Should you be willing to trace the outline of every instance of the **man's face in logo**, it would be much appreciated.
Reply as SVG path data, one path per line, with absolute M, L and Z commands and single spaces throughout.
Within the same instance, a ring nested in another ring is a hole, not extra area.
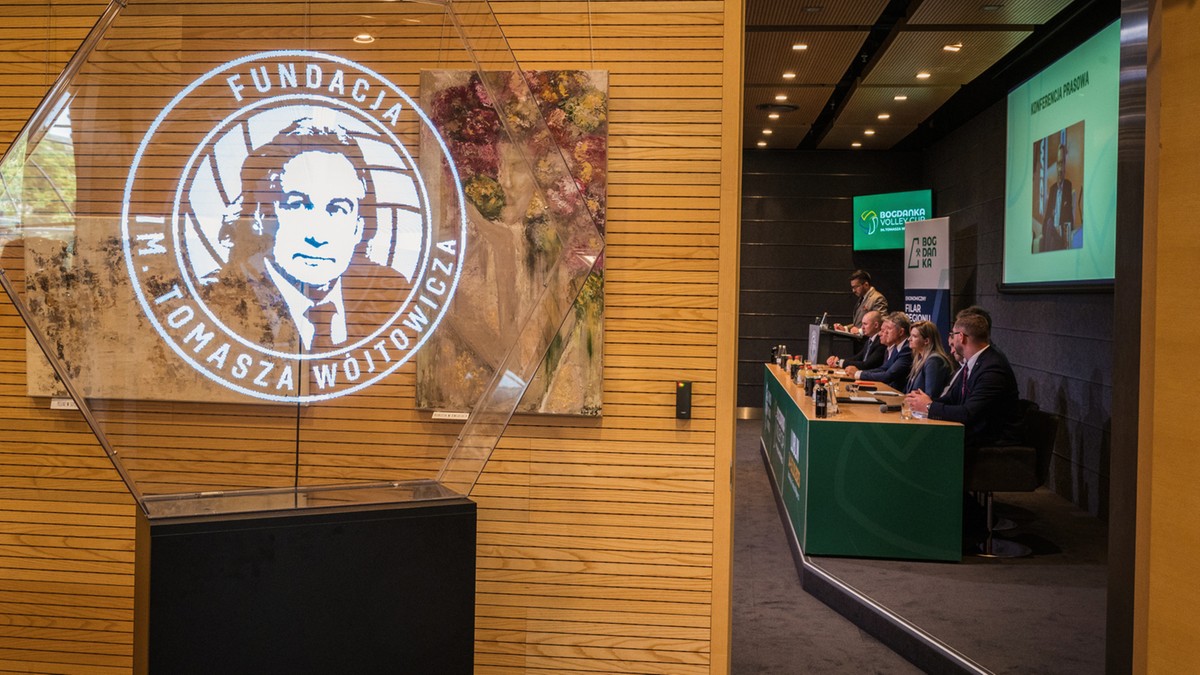
M 300 153 L 285 163 L 278 177 L 279 192 L 273 200 L 277 229 L 271 254 L 280 269 L 295 280 L 316 286 L 325 286 L 338 279 L 349 267 L 355 250 L 362 239 L 364 228 L 359 206 L 366 195 L 366 188 L 350 160 L 342 154 L 315 150 Z

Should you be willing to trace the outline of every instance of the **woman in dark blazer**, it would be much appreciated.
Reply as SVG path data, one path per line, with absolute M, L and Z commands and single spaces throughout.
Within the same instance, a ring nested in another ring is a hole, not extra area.
M 905 389 L 905 393 L 920 389 L 935 396 L 941 392 L 949 382 L 956 366 L 943 347 L 938 329 L 934 323 L 927 321 L 919 321 L 911 326 L 909 338 L 909 345 L 912 351 L 913 361 Z

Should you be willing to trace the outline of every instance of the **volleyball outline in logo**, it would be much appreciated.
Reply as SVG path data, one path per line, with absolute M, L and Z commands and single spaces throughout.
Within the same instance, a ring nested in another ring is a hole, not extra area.
M 260 399 L 284 402 L 315 402 L 360 391 L 398 369 L 420 349 L 441 320 L 457 287 L 465 254 L 466 210 L 458 174 L 445 143 L 427 117 L 403 91 L 375 72 L 347 59 L 313 51 L 285 50 L 250 54 L 207 71 L 172 99 L 151 124 L 135 154 L 126 183 L 122 211 L 122 245 L 133 288 L 147 319 L 171 349 L 201 374 L 220 385 Z M 352 151 L 341 153 L 354 163 L 370 193 L 363 202 L 365 258 L 356 263 L 409 283 L 393 314 L 364 337 L 356 335 L 329 349 L 280 352 L 230 329 L 228 318 L 205 303 L 205 288 L 217 284 L 233 250 L 228 227 L 248 206 L 242 198 L 250 188 L 242 183 L 242 169 L 248 158 L 302 120 L 311 126 L 337 130 Z M 178 117 L 187 118 L 189 97 L 195 94 L 210 109 L 214 93 L 223 93 L 235 109 L 208 132 L 181 168 L 168 214 L 158 189 L 144 186 L 139 173 L 158 136 L 173 137 Z M 402 120 L 434 138 L 449 176 L 442 183 L 456 202 L 443 211 L 457 216 L 435 230 L 434 208 L 416 163 L 392 129 Z M 304 394 L 298 385 L 311 369 L 317 392 Z

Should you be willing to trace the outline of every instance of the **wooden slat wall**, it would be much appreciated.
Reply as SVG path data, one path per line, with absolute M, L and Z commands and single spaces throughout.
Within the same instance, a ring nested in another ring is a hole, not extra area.
M 1189 330 L 1179 331 L 1179 317 L 1193 317 L 1200 308 L 1200 300 L 1177 281 L 1193 273 L 1200 247 L 1186 218 L 1200 207 L 1200 197 L 1194 188 L 1200 173 L 1194 158 L 1200 147 L 1200 136 L 1192 119 L 1200 98 L 1194 71 L 1200 50 L 1193 36 L 1200 27 L 1200 9 L 1193 5 L 1152 1 L 1149 5 L 1145 211 L 1142 258 L 1140 371 L 1138 425 L 1137 539 L 1134 590 L 1132 663 L 1108 664 L 1113 673 L 1125 668 L 1136 674 L 1200 672 L 1200 628 L 1195 609 L 1200 599 L 1200 587 L 1195 582 L 1195 562 L 1200 554 L 1200 530 L 1194 525 L 1200 498 L 1195 486 L 1200 478 L 1200 460 L 1195 449 L 1194 407 L 1188 378 L 1178 376 L 1178 366 L 1191 360 L 1194 350 Z
M 127 673 L 132 666 L 134 502 L 77 411 L 47 411 L 44 403 L 25 397 L 25 330 L 8 298 L 0 292 L 0 671 L 56 673 Z M 12 0 L 0 3 L 0 152 L 5 151 L 107 3 L 94 0 L 60 3 Z
M 594 68 L 610 70 L 610 136 L 604 402 L 603 419 L 517 417 L 472 494 L 480 506 L 477 602 L 477 673 L 593 672 L 724 673 L 728 668 L 730 527 L 736 315 L 742 2 L 722 1 L 603 0 L 546 2 L 499 0 L 492 4 L 518 58 L 525 68 Z M 69 664 L 126 672 L 131 652 L 133 505 L 77 415 L 42 410 L 24 395 L 24 338 L 14 311 L 5 299 L 0 321 L 0 669 L 67 673 Z M 0 131 L 3 150 L 40 95 L 57 66 L 30 67 L 30 40 L 47 44 L 45 61 L 65 62 L 72 49 L 62 27 L 45 34 L 46 3 L 0 2 Z M 335 404 L 306 420 L 305 439 L 334 438 L 347 424 L 379 434 L 361 446 L 306 446 L 305 481 L 382 477 L 404 468 L 380 454 L 393 420 L 371 420 Z M 674 420 L 674 383 L 678 378 L 694 381 L 693 420 Z M 102 3 L 55 4 L 53 12 L 79 17 L 73 38 L 78 42 Z M 177 412 L 169 409 L 136 420 L 140 424 L 169 424 Z M 222 25 L 218 17 L 190 17 L 192 30 Z M 9 31 L 9 17 L 24 13 L 20 31 Z M 398 384 L 393 395 L 411 398 L 411 387 Z

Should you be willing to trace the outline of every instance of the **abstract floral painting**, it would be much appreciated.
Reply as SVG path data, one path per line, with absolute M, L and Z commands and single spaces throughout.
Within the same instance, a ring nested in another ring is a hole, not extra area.
M 551 344 L 517 411 L 598 416 L 601 412 L 603 318 L 603 260 L 562 250 L 571 245 L 556 226 L 583 203 L 602 236 L 606 210 L 608 108 L 606 71 L 553 70 L 518 73 L 487 73 L 482 77 L 475 71 L 442 70 L 422 72 L 421 99 L 455 162 L 468 205 L 468 249 L 459 290 L 443 324 L 418 356 L 417 407 L 441 410 L 468 410 L 478 399 L 493 374 L 487 364 L 499 362 L 493 351 L 521 329 L 518 323 L 543 285 L 555 262 L 564 259 L 572 274 L 589 273 L 572 312 Z M 454 180 L 447 174 L 427 177 L 436 193 L 438 180 Z M 543 118 L 550 133 L 525 133 L 541 126 Z M 428 135 L 422 137 L 422 156 L 428 144 L 436 141 Z M 564 159 L 570 175 L 562 175 L 560 157 Z M 522 105 L 531 93 L 537 105 Z

